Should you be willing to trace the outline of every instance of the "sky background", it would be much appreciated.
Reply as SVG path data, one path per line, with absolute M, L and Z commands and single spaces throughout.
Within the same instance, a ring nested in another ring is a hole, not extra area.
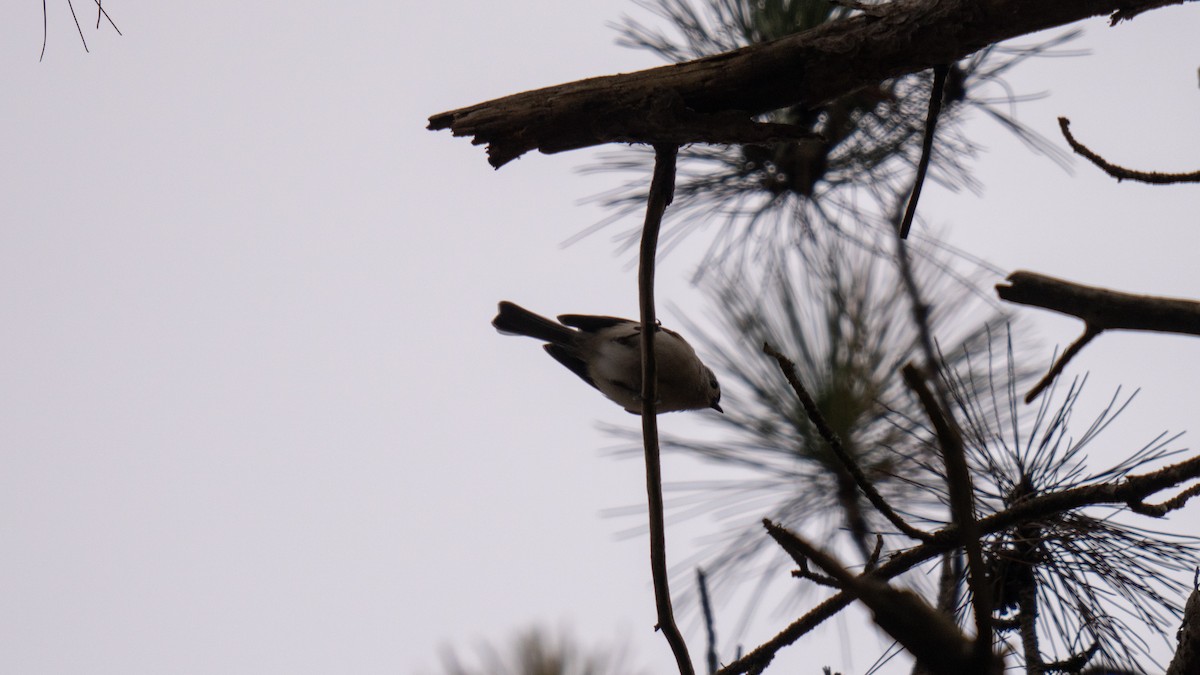
M 651 54 L 617 47 L 607 23 L 639 10 L 630 2 L 383 3 L 217 2 L 203 4 L 105 2 L 124 37 L 117 37 L 77 2 L 91 54 L 82 49 L 64 2 L 51 0 L 45 61 L 41 61 L 40 3 L 14 3 L 0 28 L 0 546 L 0 673 L 435 673 L 441 647 L 505 641 L 526 625 L 559 626 L 657 672 L 671 672 L 671 656 L 654 625 L 645 540 L 615 537 L 641 520 L 603 512 L 644 500 L 641 464 L 605 455 L 614 442 L 596 423 L 637 423 L 555 364 L 533 342 L 500 337 L 488 325 L 498 300 L 510 299 L 545 313 L 636 314 L 635 275 L 604 232 L 564 249 L 562 242 L 605 215 L 582 199 L 616 184 L 617 176 L 576 174 L 595 154 L 529 155 L 497 172 L 469 141 L 424 130 L 428 115 L 539 86 L 659 64 Z M 980 195 L 926 187 L 921 213 L 956 245 L 996 264 L 1134 292 L 1200 297 L 1200 197 L 1195 186 L 1121 185 L 1080 161 L 1071 174 L 1027 150 L 992 121 L 977 117 L 968 130 L 988 150 L 974 162 Z M 1101 18 L 1083 23 L 1089 56 L 1028 62 L 1008 78 L 1015 92 L 1053 94 L 1019 109 L 1019 118 L 1063 147 L 1054 119 L 1067 115 L 1078 138 L 1117 163 L 1153 171 L 1200 169 L 1200 7 L 1158 9 L 1113 29 Z M 1171 336 L 1106 334 L 1087 348 L 1068 373 L 1092 372 L 1080 416 L 1089 418 L 1118 385 L 1143 392 L 1096 449 L 1095 467 L 1125 456 L 1161 431 L 1195 430 L 1200 341 Z M 779 672 L 864 671 L 888 643 L 851 613 L 780 656 Z M 704 234 L 662 261 L 658 297 L 702 318 L 706 305 L 685 280 L 704 249 Z M 722 655 L 757 644 L 799 614 L 770 610 L 742 636 L 717 607 Z M 1048 355 L 1082 330 L 1076 321 L 1039 314 L 1033 319 Z M 708 524 L 691 520 L 668 531 L 672 560 L 692 552 Z M 663 431 L 705 433 L 702 414 L 663 416 Z M 668 456 L 667 478 L 711 476 L 716 469 Z M 703 647 L 698 623 L 689 614 L 681 619 L 697 658 Z M 1168 523 L 1197 535 L 1193 506 Z

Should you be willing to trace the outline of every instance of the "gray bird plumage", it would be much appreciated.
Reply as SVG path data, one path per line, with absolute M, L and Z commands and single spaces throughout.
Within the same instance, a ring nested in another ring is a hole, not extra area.
M 528 336 L 545 342 L 544 349 L 554 358 L 603 394 L 632 413 L 641 414 L 641 395 L 640 322 L 615 317 L 571 314 L 558 316 L 556 322 L 510 302 L 502 301 L 492 325 L 502 333 Z M 720 389 L 714 373 L 701 362 L 693 349 L 678 333 L 658 326 L 655 338 L 655 351 L 658 375 L 658 412 L 713 408 L 719 412 Z

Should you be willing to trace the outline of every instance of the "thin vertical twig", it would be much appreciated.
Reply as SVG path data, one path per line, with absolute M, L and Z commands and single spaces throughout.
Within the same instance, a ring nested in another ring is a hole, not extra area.
M 697 584 L 699 591 L 701 606 L 706 630 L 707 646 L 706 654 L 708 670 L 708 675 L 715 675 L 719 666 L 715 628 L 715 620 L 708 591 L 707 578 L 702 568 L 697 567 Z
M 46 0 L 43 0 L 43 42 L 39 58 L 39 62 L 43 61 L 48 39 L 48 17 Z
M 948 72 L 948 66 L 944 65 L 934 66 L 933 73 L 934 78 L 922 144 L 922 149 L 913 186 L 904 216 L 899 226 L 900 238 L 907 238 L 915 215 L 916 208 L 926 175 L 932 152 L 932 148 L 937 121 L 940 114 L 945 82 Z
M 654 299 L 654 279 L 657 244 L 663 215 L 673 196 L 678 146 L 671 144 L 655 144 L 655 162 L 649 194 L 640 250 L 638 279 L 641 329 L 642 379 L 642 420 L 648 501 L 652 577 L 655 593 L 658 624 L 673 652 L 681 675 L 695 675 L 684 639 L 675 622 L 670 595 L 666 559 L 665 530 L 660 453 L 657 425 L 657 367 L 654 349 L 654 339 L 657 328 Z
M 67 0 L 67 3 L 70 10 L 79 35 L 84 48 L 86 52 L 90 53 L 87 43 L 77 16 L 72 4 L 72 0 Z

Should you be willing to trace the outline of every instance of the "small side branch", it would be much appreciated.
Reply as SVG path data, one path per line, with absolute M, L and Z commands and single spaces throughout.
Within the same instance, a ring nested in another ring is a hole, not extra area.
M 656 158 L 649 194 L 639 260 L 639 298 L 641 323 L 642 387 L 642 420 L 648 501 L 652 577 L 655 593 L 658 624 L 673 652 L 681 675 L 695 675 L 684 639 L 675 622 L 670 595 L 666 559 L 665 530 L 660 454 L 657 425 L 657 375 L 654 345 L 656 326 L 654 291 L 654 269 L 658 238 L 663 215 L 673 197 L 677 149 L 675 145 L 657 145 Z
M 1141 515 L 1159 518 L 1164 517 L 1167 513 L 1182 508 L 1193 497 L 1200 493 L 1200 483 L 1185 490 L 1175 497 L 1160 504 L 1146 504 L 1140 501 L 1132 501 L 1128 505 L 1132 511 Z
M 1191 182 L 1200 182 L 1200 171 L 1180 173 L 1147 172 L 1130 169 L 1111 163 L 1075 139 L 1069 130 L 1070 120 L 1065 117 L 1059 117 L 1058 120 L 1062 134 L 1072 149 L 1078 154 L 1084 157 L 1118 181 L 1129 180 L 1152 184 L 1169 184 Z
M 1070 360 L 1087 344 L 1104 330 L 1139 330 L 1200 335 L 1200 301 L 1131 294 L 1083 285 L 1027 271 L 1017 271 L 995 287 L 1000 300 L 1043 308 L 1079 318 L 1085 322 L 1085 332 L 1065 350 L 1049 371 L 1025 397 L 1026 404 L 1030 402 L 1060 374 Z
M 769 344 L 764 343 L 763 350 L 766 354 L 776 359 L 783 374 L 797 395 L 806 413 L 818 432 L 847 470 L 873 506 L 904 534 L 919 541 L 928 541 L 931 535 L 908 524 L 883 498 L 869 481 L 856 462 L 843 447 L 840 440 L 830 427 L 814 401 L 797 376 L 794 362 Z
M 1017 271 L 1008 276 L 1006 282 L 995 286 L 998 296 L 1005 301 L 1043 308 L 1079 318 L 1085 322 L 1085 331 L 1056 361 L 1050 370 L 1025 397 L 1026 404 L 1030 402 L 1060 374 L 1070 360 L 1087 344 L 1104 330 L 1140 330 L 1200 335 L 1200 301 L 1130 294 L 1074 283 L 1027 271 Z
M 914 219 L 917 205 L 925 179 L 930 160 L 937 121 L 940 113 L 944 91 L 945 82 L 948 72 L 948 65 L 936 65 L 933 71 L 934 76 L 923 139 L 922 144 L 922 149 L 912 190 L 899 230 L 901 239 L 907 238 Z
M 1072 358 L 1077 354 L 1095 337 L 1101 333 L 1103 329 L 1098 329 L 1088 324 L 1084 333 L 1071 344 L 1054 363 L 1049 371 L 1025 396 L 1025 403 L 1030 403 L 1058 377 Z

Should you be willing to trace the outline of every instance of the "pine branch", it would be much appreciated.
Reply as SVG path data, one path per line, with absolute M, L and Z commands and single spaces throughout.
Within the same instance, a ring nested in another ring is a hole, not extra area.
M 429 130 L 450 129 L 455 136 L 473 136 L 473 144 L 488 144 L 489 163 L 498 168 L 532 150 L 554 153 L 614 142 L 659 143 L 742 143 L 795 132 L 779 125 L 765 129 L 749 120 L 755 115 L 797 104 L 813 106 L 887 79 L 954 62 L 999 41 L 1101 15 L 1130 14 L 1164 5 L 1164 0 L 899 0 L 879 5 L 877 12 L 853 15 L 786 38 L 680 64 L 629 73 L 586 79 L 509 96 L 431 116 Z M 1194 0 L 1166 0 L 1174 5 Z

